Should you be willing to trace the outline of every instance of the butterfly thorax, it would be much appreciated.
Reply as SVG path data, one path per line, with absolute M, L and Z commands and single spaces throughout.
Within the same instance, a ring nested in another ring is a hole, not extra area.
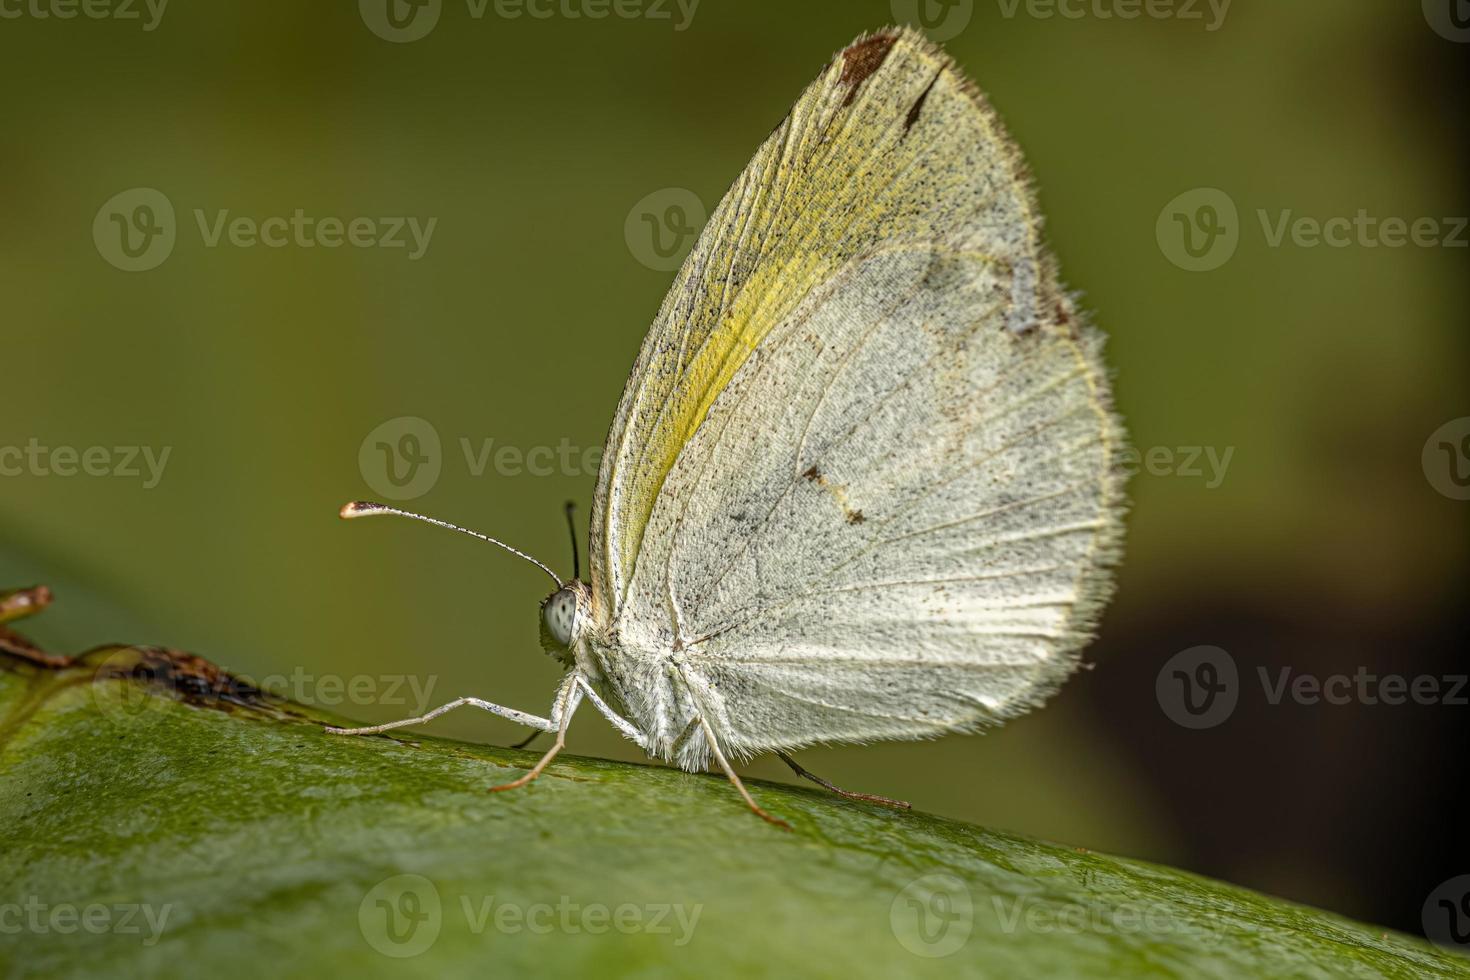
M 543 649 L 567 668 L 579 672 L 616 711 L 639 729 L 647 740 L 650 753 L 667 759 L 682 758 L 680 738 L 698 712 L 683 688 L 676 656 L 672 650 L 658 650 L 656 642 L 635 644 L 594 611 L 590 586 L 579 580 L 573 580 L 541 602 L 540 635 Z M 703 763 L 702 747 L 691 762 Z
M 697 703 L 690 681 L 699 686 L 696 672 L 677 651 L 652 644 L 640 644 L 615 628 L 590 629 L 577 650 L 579 666 L 601 695 L 643 734 L 649 754 L 694 772 L 707 768 L 709 749 L 697 722 L 703 714 L 718 734 L 723 730 L 721 713 Z

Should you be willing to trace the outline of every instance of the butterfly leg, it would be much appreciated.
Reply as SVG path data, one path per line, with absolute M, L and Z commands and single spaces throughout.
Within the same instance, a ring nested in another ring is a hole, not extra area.
M 583 686 L 580 682 L 580 675 L 571 673 L 558 691 L 558 695 L 552 711 L 553 717 L 559 719 L 555 727 L 556 739 L 552 746 L 532 768 L 520 777 L 507 783 L 490 787 L 491 793 L 521 787 L 538 777 L 541 773 L 563 748 L 570 721 L 583 696 Z
M 471 697 L 458 698 L 421 716 L 380 725 L 355 728 L 343 728 L 329 727 L 325 729 L 328 733 L 342 735 L 364 735 L 375 734 L 385 731 L 425 723 L 462 706 L 476 707 L 516 723 L 530 727 L 537 733 L 558 731 L 559 708 L 564 704 L 565 694 L 574 685 L 574 677 L 570 675 L 562 683 L 553 702 L 552 718 L 547 719 Z
M 845 790 L 805 769 L 783 751 L 775 753 L 800 777 L 807 779 L 845 798 L 861 801 L 872 802 L 905 809 L 910 809 L 912 805 L 908 802 L 889 798 L 880 795 L 863 793 Z
M 792 829 L 788 823 L 769 814 L 756 803 L 722 753 L 712 729 L 702 717 L 698 721 L 704 732 L 713 755 L 723 771 L 753 812 L 769 823 L 787 830 Z
M 472 706 L 485 710 L 505 719 L 543 731 L 556 731 L 556 725 L 554 721 L 472 697 L 462 697 L 443 705 L 421 716 L 378 725 L 352 728 L 326 727 L 325 732 L 338 735 L 369 735 L 408 726 L 423 724 L 459 707 Z
M 647 751 L 647 740 L 635 726 L 615 712 L 598 694 L 584 677 L 577 675 L 577 683 L 596 709 L 627 738 Z
M 543 732 L 533 729 L 527 737 L 516 743 L 511 744 L 508 748 L 516 750 L 524 749 Z
M 507 747 L 514 750 L 523 750 L 540 735 L 548 731 L 555 730 L 558 726 L 556 709 L 561 703 L 559 688 L 557 696 L 554 700 L 551 725 L 546 729 L 533 728 L 525 738 Z
M 647 751 L 647 741 L 635 726 L 619 715 L 603 700 L 586 680 L 579 675 L 578 681 L 588 699 L 621 733 Z M 542 732 L 534 730 L 526 738 L 509 747 L 515 749 L 523 749 Z

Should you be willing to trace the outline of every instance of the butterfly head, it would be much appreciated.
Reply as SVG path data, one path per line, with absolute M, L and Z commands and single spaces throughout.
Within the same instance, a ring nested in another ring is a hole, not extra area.
M 541 605 L 541 643 L 547 653 L 564 661 L 570 659 L 570 652 L 580 639 L 587 623 L 591 600 L 590 589 L 582 582 L 574 579 L 545 599 Z

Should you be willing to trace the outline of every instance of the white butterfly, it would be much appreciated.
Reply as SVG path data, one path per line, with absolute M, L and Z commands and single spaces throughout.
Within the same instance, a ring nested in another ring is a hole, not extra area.
M 729 761 L 775 751 L 803 775 L 785 752 L 818 743 L 924 738 L 996 724 L 1038 705 L 1073 670 L 1107 593 L 1120 533 L 1122 431 L 1113 413 L 1097 337 L 1057 281 L 1021 160 L 982 96 L 941 50 L 910 29 L 890 29 L 860 39 L 837 55 L 774 131 L 716 210 L 670 291 L 635 364 L 609 435 L 592 514 L 590 582 L 558 583 L 542 607 L 542 643 L 569 668 L 546 719 L 467 697 L 415 719 L 341 732 L 361 735 L 426 721 L 463 704 L 557 735 L 553 748 L 509 789 L 534 779 L 562 747 L 572 714 L 585 698 L 646 752 L 695 772 L 716 763 L 759 815 Z M 406 512 L 366 503 L 348 505 L 343 516 Z

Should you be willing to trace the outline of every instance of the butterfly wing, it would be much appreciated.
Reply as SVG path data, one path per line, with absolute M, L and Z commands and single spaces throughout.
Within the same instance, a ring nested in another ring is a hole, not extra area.
M 1055 280 L 1019 157 L 981 96 L 942 51 L 912 31 L 895 29 L 860 39 L 837 56 L 771 135 L 714 213 L 646 338 L 610 432 L 592 519 L 593 611 L 624 655 L 654 673 L 672 657 L 697 706 L 736 755 L 826 741 L 921 737 L 1000 720 L 1034 705 L 1071 671 L 1105 594 L 1120 525 L 1119 428 L 1111 412 L 1098 341 Z

